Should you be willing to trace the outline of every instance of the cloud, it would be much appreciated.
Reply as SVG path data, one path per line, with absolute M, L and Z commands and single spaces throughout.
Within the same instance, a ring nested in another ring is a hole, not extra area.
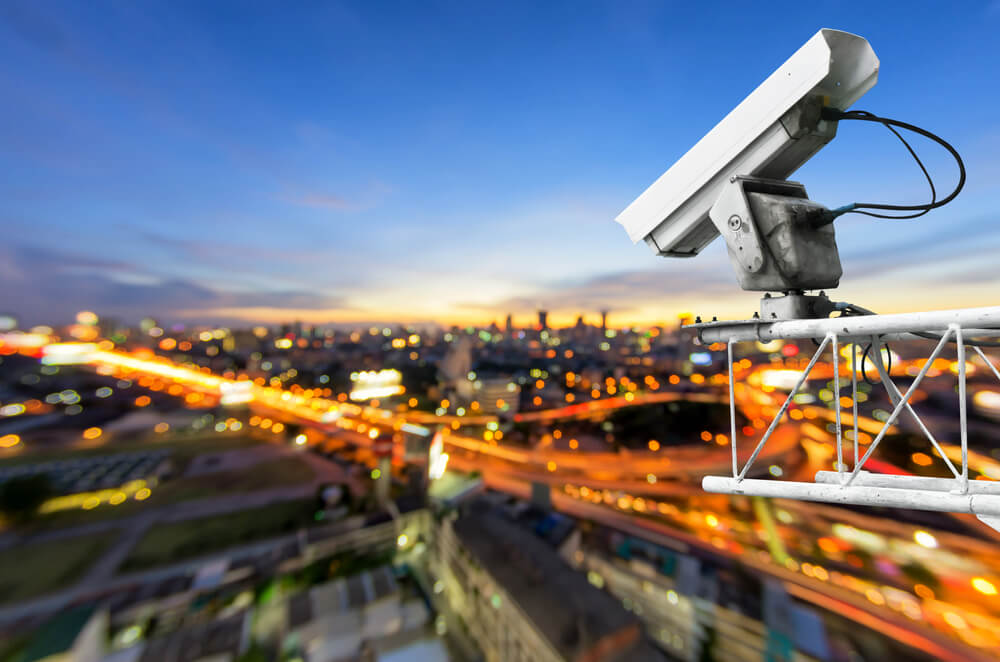
M 0 306 L 0 310 L 16 314 L 28 323 L 59 323 L 67 321 L 79 310 L 90 309 L 100 314 L 130 321 L 146 315 L 170 319 L 187 318 L 214 319 L 214 311 L 256 308 L 321 311 L 346 308 L 343 298 L 318 291 L 300 290 L 265 291 L 222 291 L 182 278 L 161 279 L 129 263 L 82 256 L 24 245 L 0 247 Z
M 282 200 L 296 206 L 330 211 L 347 212 L 365 211 L 376 207 L 391 190 L 389 186 L 380 181 L 375 181 L 356 193 L 354 197 L 348 197 L 322 189 L 288 192 L 278 196 Z
M 995 254 L 998 249 L 997 238 L 988 231 L 997 219 L 983 216 L 973 216 L 959 220 L 929 219 L 924 222 L 923 231 L 918 233 L 919 227 L 905 233 L 897 233 L 898 240 L 873 242 L 859 247 L 841 246 L 840 252 L 845 278 L 855 280 L 909 269 L 918 264 L 929 279 L 939 278 L 939 271 L 949 265 L 964 265 L 970 258 L 986 254 Z M 866 219 L 862 222 L 873 224 L 872 230 L 879 230 L 878 225 L 893 224 L 892 221 Z M 843 236 L 850 237 L 857 234 L 857 228 L 850 228 Z M 897 223 L 920 223 L 920 221 L 901 221 Z
M 681 264 L 672 264 L 662 268 L 613 272 L 573 281 L 551 283 L 535 292 L 490 302 L 462 302 L 459 307 L 501 314 L 509 313 L 524 314 L 540 309 L 571 314 L 607 310 L 619 313 L 629 313 L 674 301 L 679 298 L 696 299 L 730 295 L 737 289 L 727 265 L 708 259 L 700 263 L 685 261 Z

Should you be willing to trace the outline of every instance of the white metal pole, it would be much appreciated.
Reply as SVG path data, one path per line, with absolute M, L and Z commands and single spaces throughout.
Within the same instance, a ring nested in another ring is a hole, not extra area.
M 862 470 L 858 475 L 853 484 L 854 486 L 875 487 L 889 487 L 903 489 L 940 491 L 955 493 L 956 480 L 952 478 L 881 474 Z M 969 482 L 969 494 L 990 494 L 1000 496 L 1000 481 L 982 481 L 974 480 Z M 818 471 L 815 476 L 815 482 L 833 485 L 840 485 L 840 480 L 836 471 Z
M 837 335 L 832 333 L 831 340 L 832 353 L 833 357 L 832 362 L 834 378 L 834 391 L 831 406 L 835 417 L 836 437 L 837 471 L 842 473 L 844 467 L 843 460 L 841 415 L 842 411 L 840 401 L 839 361 Z
M 851 343 L 851 363 L 852 385 L 852 405 L 853 429 L 854 467 L 858 466 L 859 452 L 859 443 L 858 398 L 858 389 L 856 365 L 857 353 L 858 347 L 856 343 Z
M 955 334 L 957 346 L 957 360 L 959 365 L 958 388 L 961 446 L 961 492 L 964 494 L 968 492 L 968 455 L 966 389 L 966 355 L 961 326 L 956 324 L 949 327 Z
M 923 331 L 943 332 L 952 324 L 958 324 L 967 329 L 974 328 L 988 330 L 1000 328 L 1000 306 L 900 314 L 850 316 L 846 317 L 779 321 L 773 322 L 756 321 L 747 323 L 709 323 L 698 327 L 702 340 L 707 343 L 726 342 L 732 338 L 738 341 L 817 338 L 835 332 L 842 338 Z
M 734 371 L 733 364 L 733 345 L 734 341 L 730 340 L 727 344 L 728 358 L 729 393 L 731 422 L 731 440 L 732 466 L 733 476 L 737 478 L 738 472 L 736 426 L 735 393 Z
M 1000 495 L 988 494 L 957 494 L 945 491 L 905 489 L 856 485 L 842 485 L 758 479 L 747 479 L 739 480 L 722 476 L 705 476 L 702 482 L 703 489 L 708 492 L 825 502 L 836 504 L 849 504 L 871 506 L 905 508 L 949 512 L 968 513 L 991 517 L 1000 517 Z
M 1000 381 L 1000 372 L 996 367 L 979 347 L 974 345 L 973 348 L 990 369 L 997 378 Z

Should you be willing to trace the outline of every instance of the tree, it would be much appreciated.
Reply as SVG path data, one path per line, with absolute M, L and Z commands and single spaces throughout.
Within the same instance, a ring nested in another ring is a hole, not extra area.
M 41 474 L 36 475 L 16 477 L 9 480 L 0 487 L 0 510 L 6 513 L 14 520 L 22 521 L 29 518 L 37 511 L 38 507 L 53 495 L 54 491 L 48 476 Z

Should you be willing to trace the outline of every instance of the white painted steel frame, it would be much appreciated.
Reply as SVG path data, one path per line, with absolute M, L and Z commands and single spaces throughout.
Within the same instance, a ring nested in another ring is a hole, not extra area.
M 953 324 L 957 324 L 972 336 L 994 336 L 1000 333 L 1000 306 L 912 313 L 850 316 L 846 317 L 776 321 L 752 320 L 741 322 L 717 322 L 692 325 L 705 343 L 737 341 L 758 341 L 765 342 L 778 339 L 806 339 L 823 337 L 830 333 L 837 334 L 841 341 L 857 338 L 866 340 L 873 335 L 879 335 L 883 340 L 918 339 L 913 333 L 941 333 Z
M 703 342 L 727 342 L 731 421 L 732 477 L 706 476 L 701 485 L 710 492 L 796 499 L 858 505 L 883 506 L 975 514 L 992 527 L 1000 529 L 1000 482 L 968 481 L 967 388 L 965 336 L 996 336 L 1000 330 L 1000 306 L 935 312 L 773 322 L 756 325 L 719 323 L 699 327 Z M 837 453 L 836 471 L 818 471 L 815 483 L 753 479 L 746 476 L 827 346 L 831 346 L 834 377 L 832 404 L 834 412 Z M 736 341 L 815 338 L 822 335 L 822 341 L 742 468 L 738 464 L 733 348 Z M 957 468 L 909 403 L 944 346 L 954 341 L 957 355 L 961 465 Z M 955 478 L 932 478 L 875 474 L 862 470 L 889 430 L 904 412 L 911 417 Z M 863 456 L 859 457 L 857 358 L 859 341 L 873 345 L 873 362 L 894 408 Z M 880 352 L 887 337 L 917 338 L 918 333 L 941 334 L 936 345 L 904 394 L 899 391 L 884 364 Z M 843 455 L 842 407 L 840 402 L 839 345 L 844 339 L 850 347 L 854 463 L 848 472 Z M 978 346 L 971 346 L 999 381 L 1000 371 Z

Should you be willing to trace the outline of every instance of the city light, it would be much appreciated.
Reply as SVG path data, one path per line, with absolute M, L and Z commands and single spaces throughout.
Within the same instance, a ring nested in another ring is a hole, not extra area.
M 801 376 L 801 372 L 797 370 L 773 369 L 760 371 L 759 375 L 760 385 L 789 392 L 796 384 Z
M 993 583 L 981 577 L 974 577 L 971 581 L 973 588 L 980 593 L 990 596 L 997 595 L 997 588 Z
M 56 366 L 85 364 L 93 361 L 95 354 L 98 350 L 97 345 L 92 343 L 49 343 L 43 347 L 41 360 L 43 364 Z
M 364 408 L 349 404 L 325 397 L 323 388 L 305 388 L 287 380 L 294 370 L 286 366 L 279 378 L 252 380 L 229 371 L 223 376 L 154 357 L 98 348 L 91 357 L 93 365 L 110 370 L 147 390 L 150 396 L 131 391 L 130 400 L 138 407 L 153 405 L 153 390 L 183 398 L 192 406 L 205 400 L 208 407 L 220 402 L 225 394 L 239 393 L 244 405 L 267 407 L 246 419 L 252 427 L 280 433 L 289 425 L 311 420 L 354 431 L 373 441 L 391 431 L 427 436 L 434 425 L 448 429 L 450 437 L 435 433 L 428 459 L 428 476 L 434 481 L 444 476 L 450 457 L 444 446 L 463 448 L 465 464 L 471 457 L 503 459 L 542 473 L 590 471 L 589 452 L 582 452 L 580 440 L 563 419 L 649 402 L 655 380 L 623 376 L 595 379 L 574 372 L 572 380 L 565 372 L 567 388 L 581 388 L 584 393 L 593 387 L 608 388 L 609 398 L 516 413 L 514 420 L 531 413 L 546 424 L 550 440 L 561 440 L 563 451 L 556 446 L 536 455 L 498 442 L 503 438 L 504 421 L 482 416 L 484 398 L 437 397 L 439 422 L 432 412 L 409 411 L 413 408 L 382 405 L 376 398 Z M 815 537 L 816 553 L 842 565 L 829 571 L 812 559 L 791 566 L 805 578 L 848 588 L 865 597 L 872 609 L 891 609 L 914 621 L 924 618 L 920 607 L 898 596 L 891 587 L 857 580 L 843 572 L 845 566 L 868 572 L 858 553 L 899 553 L 892 537 L 833 522 L 831 535 Z M 738 553 L 752 550 L 755 542 L 741 537 L 739 522 L 723 511 L 707 512 L 704 507 L 689 509 L 636 490 L 631 494 L 583 486 L 564 486 L 569 497 L 616 508 L 622 515 L 654 517 L 663 522 L 693 523 L 703 528 L 704 542 L 717 550 Z M 148 499 L 151 495 L 150 487 L 84 493 L 61 503 L 66 507 L 88 510 Z M 672 469 L 667 457 L 635 453 L 636 461 L 657 462 L 633 471 L 630 479 L 650 490 L 677 485 L 668 476 Z M 797 402 L 790 413 L 808 435 L 822 438 L 829 425 L 828 410 Z M 753 398 L 764 394 L 762 381 L 761 388 L 750 392 L 752 397 L 741 400 L 748 409 L 743 434 L 750 437 L 765 426 L 767 400 L 760 410 L 752 408 Z M 353 374 L 352 398 L 361 385 L 379 387 L 380 374 L 395 381 L 394 371 L 370 371 Z M 728 434 L 715 428 L 699 431 L 700 438 L 712 445 L 704 450 L 714 454 L 731 442 Z M 996 596 L 997 586 L 987 577 L 966 577 L 969 586 L 982 596 Z M 913 531 L 913 542 L 927 550 L 938 549 L 938 540 L 930 531 Z M 63 406 L 87 396 L 85 391 L 62 390 L 52 394 L 53 401 Z M 691 382 L 726 388 L 727 381 L 718 375 L 690 375 Z M 235 418 L 210 422 L 210 429 L 237 431 L 242 424 Z M 547 389 L 557 389 L 564 380 L 552 378 L 540 368 L 531 381 L 543 381 Z M 30 402 L 5 404 L 0 412 L 13 416 L 27 413 Z M 989 476 L 996 463 L 974 454 L 979 472 Z M 922 584 L 913 585 L 913 594 L 923 599 L 936 599 L 934 592 Z M 781 508 L 774 515 L 784 524 L 804 521 Z M 925 453 L 904 456 L 920 467 L 934 460 Z M 665 447 L 659 440 L 646 438 L 643 450 L 657 452 Z M 308 445 L 308 435 L 298 432 L 292 440 L 295 446 Z M 370 469 L 373 481 L 387 476 L 383 468 Z M 771 464 L 767 471 L 779 478 L 783 473 L 780 466 Z M 172 429 L 163 421 L 152 428 L 158 432 Z M 976 627 L 966 618 L 964 632 L 971 633 Z M 264 410 L 286 422 L 263 417 Z M 752 373 L 758 375 L 777 371 L 767 368 Z M 670 402 L 670 392 L 655 396 Z M 958 450 L 945 446 L 949 458 Z M 942 617 L 952 630 L 962 630 Z M 560 400 L 558 389 L 549 402 Z M 861 422 L 862 428 L 870 424 L 870 419 Z M 676 451 L 671 443 L 669 458 Z M 107 395 L 120 391 L 108 388 Z
M 248 403 L 252 401 L 254 397 L 253 392 L 253 383 L 248 381 L 241 381 L 233 382 L 220 382 L 219 387 L 221 394 L 220 403 L 224 405 L 234 405 Z
M 352 373 L 350 377 L 354 385 L 350 393 L 350 399 L 356 401 L 370 400 L 376 398 L 383 398 L 404 393 L 405 390 L 401 384 L 402 376 L 398 370 L 390 369 L 385 369 L 378 371 L 364 371 Z

